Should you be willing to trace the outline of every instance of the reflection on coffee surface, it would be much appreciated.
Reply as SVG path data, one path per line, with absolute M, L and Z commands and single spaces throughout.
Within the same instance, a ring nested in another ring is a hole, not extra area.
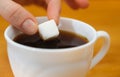
M 85 37 L 80 35 L 74 34 L 75 33 L 60 30 L 60 33 L 58 37 L 57 38 L 46 41 L 45 41 L 41 39 L 40 38 L 39 33 L 34 34 L 36 35 L 31 35 L 21 34 L 15 37 L 14 40 L 16 42 L 20 44 L 32 47 L 41 48 L 56 49 L 65 48 L 69 48 L 79 46 L 87 43 L 88 41 L 89 40 Z

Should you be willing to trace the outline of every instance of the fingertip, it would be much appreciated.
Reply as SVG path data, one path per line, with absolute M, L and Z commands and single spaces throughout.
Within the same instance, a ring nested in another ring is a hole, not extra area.
M 56 22 L 56 24 L 59 24 L 59 20 L 61 11 L 61 1 L 59 0 L 51 0 L 51 2 L 50 0 L 48 4 L 47 13 L 48 19 L 54 19 Z
M 24 21 L 20 28 L 20 30 L 24 32 L 25 34 L 32 35 L 36 33 L 38 29 L 37 23 L 36 23 L 30 19 L 28 19 Z
M 79 7 L 76 3 L 75 0 L 65 0 L 65 1 L 71 8 L 76 10 L 80 8 Z
M 51 19 L 55 20 L 55 21 L 58 26 L 59 22 L 60 16 L 55 17 L 53 16 L 48 16 L 48 19 L 51 20 Z
M 87 0 L 65 0 L 66 2 L 71 8 L 76 10 L 80 8 L 83 9 L 88 7 L 89 5 L 89 1 Z
M 84 9 L 89 7 L 89 3 L 86 3 L 79 6 L 83 9 Z
M 89 1 L 87 0 L 76 0 L 77 5 L 78 3 L 79 8 L 86 9 L 84 8 L 88 8 L 89 4 Z

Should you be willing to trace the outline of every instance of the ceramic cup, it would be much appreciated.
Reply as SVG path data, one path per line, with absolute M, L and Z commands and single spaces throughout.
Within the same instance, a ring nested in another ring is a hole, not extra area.
M 110 38 L 108 34 L 104 31 L 97 31 L 91 26 L 90 25 L 78 20 L 76 20 L 74 19 L 61 17 L 60 20 L 59 29 L 71 32 L 73 32 L 76 34 L 85 36 L 89 41 L 88 43 L 77 47 L 68 48 L 60 49 L 46 49 L 30 47 L 19 44 L 13 41 L 14 38 L 21 33 L 20 31 L 10 26 L 5 30 L 5 38 L 7 42 L 7 47 L 8 55 L 10 63 L 14 76 L 15 77 L 85 77 L 88 71 L 96 65 L 106 54 L 109 48 L 110 44 Z M 103 45 L 101 48 L 101 49 L 95 57 L 93 57 L 94 47 L 94 45 L 96 41 L 98 38 L 104 38 Z M 38 17 L 37 19 L 39 23 L 40 23 L 44 22 L 48 20 L 46 17 Z

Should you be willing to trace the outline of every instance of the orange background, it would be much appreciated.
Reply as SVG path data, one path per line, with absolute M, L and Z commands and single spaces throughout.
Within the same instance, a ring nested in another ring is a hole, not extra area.
M 108 53 L 100 63 L 96 65 L 93 69 L 88 72 L 87 77 L 120 77 L 120 39 L 119 41 L 120 37 L 119 35 L 120 31 L 120 0 L 90 0 L 90 7 L 88 9 L 82 10 L 81 9 L 76 11 L 69 8 L 64 2 L 62 5 L 62 11 L 61 16 L 68 17 L 84 21 L 85 22 L 92 25 L 96 30 L 103 30 L 107 31 L 110 35 L 111 39 L 111 46 Z M 13 77 L 13 76 L 9 63 L 7 55 L 6 47 L 6 43 L 4 37 L 4 31 L 9 24 L 1 17 L 0 18 L 0 77 Z M 24 7 L 29 11 L 35 16 L 42 16 L 46 15 L 46 11 L 42 8 L 39 7 L 35 5 L 31 5 Z M 97 44 L 95 46 L 95 54 L 99 49 L 102 41 L 98 40 Z

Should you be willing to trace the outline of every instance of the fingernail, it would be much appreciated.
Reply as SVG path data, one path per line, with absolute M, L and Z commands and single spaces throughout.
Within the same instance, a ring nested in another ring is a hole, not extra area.
M 25 32 L 26 33 L 32 35 L 30 34 L 35 34 L 37 30 L 37 27 L 35 26 L 37 26 L 32 20 L 28 19 L 26 20 L 25 20 L 22 26 L 22 28 Z

